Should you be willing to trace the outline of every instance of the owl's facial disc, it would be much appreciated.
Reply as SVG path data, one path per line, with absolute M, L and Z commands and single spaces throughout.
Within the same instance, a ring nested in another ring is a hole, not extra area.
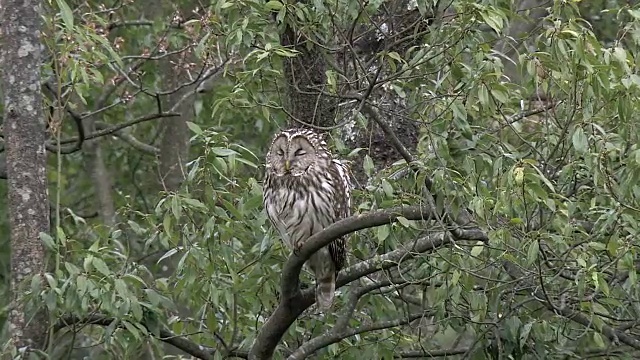
M 285 171 L 289 173 L 293 176 L 303 176 L 316 161 L 316 154 L 315 150 L 308 140 L 302 137 L 294 137 L 291 141 L 287 150 L 285 158 L 284 167 Z
M 271 148 L 269 161 L 272 171 L 278 176 L 292 176 L 296 177 L 305 175 L 310 168 L 316 163 L 316 150 L 306 137 L 296 136 L 292 138 L 281 136 L 275 140 Z

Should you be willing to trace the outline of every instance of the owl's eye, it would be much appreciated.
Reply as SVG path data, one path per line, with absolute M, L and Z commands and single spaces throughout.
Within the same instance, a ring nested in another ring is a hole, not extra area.
M 284 151 L 282 149 L 278 149 L 277 151 L 277 155 L 282 156 L 284 155 Z
M 294 156 L 301 156 L 306 154 L 307 152 L 303 149 L 299 149 L 295 151 Z

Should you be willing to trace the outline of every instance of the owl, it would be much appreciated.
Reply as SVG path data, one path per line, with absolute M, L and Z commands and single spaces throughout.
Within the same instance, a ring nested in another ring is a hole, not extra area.
M 292 128 L 281 132 L 275 135 L 266 157 L 266 173 L 264 189 L 264 206 L 270 220 L 288 247 L 294 251 L 298 251 L 308 238 L 337 221 L 350 215 L 350 197 L 352 183 L 348 166 L 344 163 L 333 158 L 322 136 L 314 131 L 307 129 Z M 338 238 L 312 255 L 306 264 L 316 278 L 316 301 L 320 310 L 327 310 L 332 306 L 334 296 L 336 276 L 345 263 L 346 256 L 345 252 L 346 246 L 344 238 Z

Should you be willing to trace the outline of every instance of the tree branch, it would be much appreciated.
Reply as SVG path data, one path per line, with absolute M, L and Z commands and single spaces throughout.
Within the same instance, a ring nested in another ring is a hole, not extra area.
M 159 118 L 180 116 L 180 113 L 156 113 L 158 114 L 153 114 L 142 116 L 138 118 L 100 130 L 86 136 L 84 140 L 88 140 L 115 133 L 115 132 L 142 122 L 153 120 Z M 78 138 L 70 138 L 61 140 L 59 144 L 64 144 L 76 142 Z M 58 146 L 54 142 L 53 146 Z
M 335 223 L 310 237 L 301 248 L 298 254 L 293 253 L 284 265 L 281 283 L 281 295 L 283 300 L 289 298 L 293 297 L 300 292 L 299 285 L 299 275 L 303 265 L 314 253 L 334 240 L 340 237 L 359 230 L 389 224 L 396 222 L 399 217 L 403 217 L 409 220 L 427 220 L 432 219 L 435 211 L 425 206 L 411 206 L 407 207 L 400 207 L 376 211 L 364 214 L 355 215 L 341 220 Z
M 393 284 L 389 281 L 382 281 L 355 288 L 350 293 L 346 302 L 346 306 L 342 310 L 341 314 L 339 314 L 337 322 L 327 334 L 319 336 L 305 343 L 301 346 L 289 356 L 289 359 L 304 358 L 318 350 L 335 342 L 341 340 L 340 336 L 346 333 L 349 320 L 351 319 L 359 301 L 363 296 L 373 291 L 389 285 L 399 285 L 397 284 Z M 332 338 L 337 341 L 330 342 Z
M 350 217 L 337 222 L 311 237 L 300 250 L 299 254 L 292 254 L 285 265 L 281 282 L 281 300 L 275 311 L 260 330 L 249 354 L 249 359 L 270 359 L 277 345 L 286 331 L 302 312 L 314 302 L 314 290 L 310 288 L 301 293 L 298 283 L 300 270 L 305 261 L 316 251 L 337 238 L 358 230 L 388 224 L 394 222 L 401 216 L 411 220 L 429 219 L 433 217 L 433 210 L 423 206 L 408 207 L 388 209 Z M 441 232 L 436 234 L 415 240 L 403 248 L 373 258 L 344 269 L 338 277 L 336 286 L 339 287 L 379 270 L 391 267 L 401 261 L 405 261 L 421 253 L 438 248 L 452 241 L 448 232 Z M 487 241 L 489 237 L 477 227 L 466 229 L 457 226 L 451 232 L 457 239 Z
M 239 350 L 229 350 L 227 355 L 240 358 L 259 359 L 269 359 L 283 335 L 300 314 L 314 302 L 314 289 L 307 289 L 301 292 L 298 288 L 292 298 L 281 297 L 281 302 L 267 322 L 261 329 L 250 353 Z M 411 207 L 389 209 L 351 217 L 338 222 L 312 237 L 297 256 L 292 254 L 287 264 L 294 264 L 298 261 L 305 261 L 302 257 L 310 254 L 336 238 L 357 230 L 393 222 L 401 215 L 408 219 L 417 220 L 427 217 L 428 211 L 423 207 Z M 369 274 L 395 266 L 400 262 L 407 261 L 424 252 L 438 248 L 450 242 L 449 236 L 444 231 L 429 236 L 417 239 L 408 243 L 403 247 L 358 263 L 343 270 L 337 280 L 336 287 L 338 288 Z M 166 329 L 161 329 L 158 339 L 200 359 L 212 359 L 215 349 L 205 348 L 189 340 Z M 75 324 L 87 324 L 107 326 L 117 319 L 101 315 L 93 315 L 81 318 L 73 316 L 66 317 L 53 328 L 57 331 Z M 364 332 L 377 330 L 381 326 L 390 326 L 408 319 L 402 319 L 382 322 L 340 333 L 343 338 Z M 482 237 L 474 239 L 476 232 L 461 230 L 461 239 L 483 240 Z M 365 287 L 357 291 L 368 292 L 370 287 Z M 285 268 L 294 269 L 293 265 Z M 299 275 L 301 265 L 297 273 Z
M 413 358 L 426 358 L 443 357 L 457 355 L 465 354 L 469 351 L 469 347 L 462 347 L 460 348 L 451 349 L 433 350 L 426 350 L 408 351 L 404 351 L 399 353 L 394 356 L 394 358 L 402 359 Z
M 547 297 L 543 290 L 536 290 L 533 294 L 536 300 L 549 310 L 558 315 L 582 325 L 588 329 L 590 328 L 606 336 L 611 341 L 616 344 L 621 342 L 640 351 L 640 340 L 623 332 L 621 332 L 603 322 L 600 329 L 595 328 L 594 322 L 590 317 L 579 311 L 574 310 L 564 306 L 560 307 L 555 306 Z M 514 263 L 507 261 L 503 261 L 503 267 L 512 279 L 520 279 L 526 276 L 516 266 Z M 598 316 L 594 314 L 593 316 Z
M 119 130 L 114 132 L 113 131 L 113 135 L 119 138 L 136 149 L 146 154 L 153 155 L 159 154 L 159 149 L 151 145 L 145 143 L 137 139 L 132 135 L 128 133 L 123 130 Z M 100 122 L 96 122 L 95 125 L 97 130 L 104 130 L 109 128 L 108 124 Z
M 405 318 L 401 319 L 396 319 L 385 321 L 381 321 L 354 329 L 335 332 L 331 332 L 327 334 L 319 336 L 307 342 L 301 346 L 292 354 L 288 358 L 288 360 L 299 360 L 304 359 L 318 350 L 352 336 L 368 332 L 391 328 L 405 325 L 426 315 L 428 316 L 432 314 L 422 312 L 409 315 Z
M 189 340 L 183 336 L 177 335 L 165 328 L 161 328 L 156 337 L 157 339 L 173 346 L 195 357 L 205 360 L 214 359 L 213 351 L 197 344 Z M 118 319 L 99 314 L 93 314 L 85 317 L 67 316 L 60 320 L 54 327 L 54 331 L 59 331 L 65 328 L 72 328 L 76 325 L 97 325 L 105 327 L 109 326 L 115 321 L 121 321 Z M 150 333 L 153 333 L 144 322 L 142 325 L 149 330 Z M 124 326 L 120 326 L 119 327 L 124 328 Z
M 82 117 L 70 108 L 68 106 L 64 106 L 65 110 L 67 111 L 74 121 L 78 135 L 76 138 L 76 144 L 72 147 L 68 149 L 64 151 L 73 152 L 80 150 L 85 139 L 85 134 L 84 127 L 82 123 Z M 44 88 L 48 90 L 53 98 L 52 100 L 54 104 L 61 100 L 60 95 L 47 80 L 44 84 Z M 56 148 L 48 144 L 47 149 L 52 152 L 56 152 Z

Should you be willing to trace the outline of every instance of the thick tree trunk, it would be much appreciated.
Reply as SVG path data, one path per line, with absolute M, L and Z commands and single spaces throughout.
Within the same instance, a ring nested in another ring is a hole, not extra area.
M 192 120 L 193 114 L 193 101 L 181 101 L 181 98 L 189 91 L 194 92 L 193 87 L 188 87 L 169 96 L 169 101 L 172 105 L 180 102 L 176 109 L 172 109 L 182 114 L 178 117 L 175 117 L 162 119 L 159 149 L 159 180 L 162 190 L 172 192 L 177 191 L 185 180 L 187 171 L 186 166 L 189 154 L 189 144 L 190 132 L 187 126 L 187 121 Z M 172 87 L 178 87 L 186 76 L 168 62 L 162 63 L 167 76 L 167 83 Z
M 11 307 L 9 315 L 9 327 L 12 340 L 16 347 L 29 349 L 40 348 L 44 342 L 47 330 L 46 317 L 41 314 L 26 314 L 24 305 L 21 301 L 20 285 L 27 279 L 43 272 L 45 251 L 38 234 L 49 231 L 49 206 L 47 190 L 45 136 L 45 128 L 40 81 L 41 52 L 40 43 L 41 22 L 39 1 L 1 0 L 0 5 L 0 32 L 3 42 L 0 51 L 0 73 L 4 99 L 4 129 L 6 152 L 6 169 L 8 180 L 8 201 L 11 248 Z
M 98 202 L 98 206 L 97 210 L 104 225 L 110 228 L 116 224 L 116 212 L 113 197 L 113 184 L 111 176 L 104 160 L 104 154 L 101 147 L 101 139 L 96 139 L 87 141 L 83 144 L 84 158 L 87 172 L 92 180 Z M 85 120 L 85 133 L 92 133 L 96 131 L 95 122 L 94 118 Z
M 289 119 L 290 125 L 302 126 L 297 120 L 306 123 L 324 127 L 335 125 L 335 120 L 337 100 L 321 94 L 326 84 L 326 73 L 327 65 L 322 53 L 315 45 L 307 46 L 305 36 L 288 25 L 281 37 L 281 44 L 301 52 L 295 57 L 284 59 L 284 73 L 287 84 L 287 94 L 288 101 L 285 105 L 288 111 L 295 119 Z

